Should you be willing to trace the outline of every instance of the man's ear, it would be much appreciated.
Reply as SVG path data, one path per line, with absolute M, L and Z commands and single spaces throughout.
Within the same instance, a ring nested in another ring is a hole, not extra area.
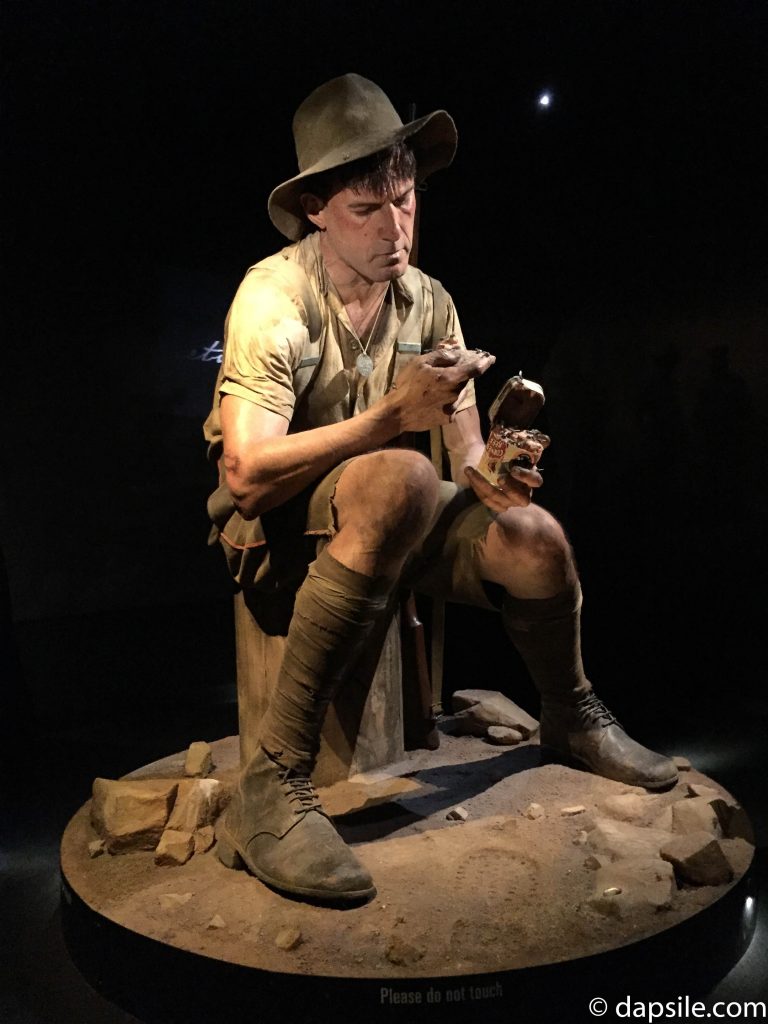
M 310 222 L 321 230 L 325 230 L 324 203 L 319 197 L 311 193 L 303 193 L 300 197 L 300 201 L 305 214 Z

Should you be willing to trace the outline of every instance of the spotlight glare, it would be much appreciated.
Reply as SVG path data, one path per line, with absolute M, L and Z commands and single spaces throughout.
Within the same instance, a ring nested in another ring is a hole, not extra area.
M 539 95 L 538 100 L 538 106 L 542 108 L 547 108 L 551 105 L 552 101 L 552 96 L 550 92 L 544 92 Z

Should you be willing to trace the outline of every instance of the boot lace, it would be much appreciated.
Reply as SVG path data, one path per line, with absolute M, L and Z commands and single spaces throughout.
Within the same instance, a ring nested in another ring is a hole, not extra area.
M 610 725 L 615 724 L 621 727 L 615 716 L 593 692 L 577 701 L 575 711 L 584 725 L 597 725 L 604 728 Z
M 294 809 L 294 813 L 302 814 L 311 810 L 322 810 L 317 792 L 310 778 L 306 776 L 295 774 L 292 769 L 286 769 L 280 773 L 280 783 L 288 789 L 287 797 L 289 801 L 299 803 L 298 807 Z

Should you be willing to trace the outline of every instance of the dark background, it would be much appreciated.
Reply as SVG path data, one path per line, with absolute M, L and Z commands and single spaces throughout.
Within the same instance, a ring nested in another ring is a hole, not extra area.
M 13 765 L 47 792 L 44 842 L 54 851 L 58 828 L 87 796 L 92 775 L 115 775 L 188 744 L 236 731 L 231 587 L 219 552 L 206 547 L 205 499 L 213 483 L 201 436 L 217 365 L 198 358 L 219 337 L 229 302 L 247 266 L 284 244 L 265 213 L 268 192 L 296 171 L 289 121 L 310 89 L 336 75 L 355 70 L 381 84 L 403 115 L 444 107 L 457 121 L 460 143 L 454 166 L 434 176 L 423 198 L 420 264 L 453 292 L 468 343 L 494 351 L 498 362 L 478 387 L 482 414 L 505 379 L 519 370 L 544 384 L 548 400 L 538 425 L 552 434 L 540 501 L 562 519 L 574 542 L 585 592 L 584 644 L 588 669 L 606 701 L 671 752 L 695 751 L 698 766 L 737 788 L 756 782 L 763 747 L 743 730 L 765 730 L 765 479 L 768 316 L 766 312 L 766 165 L 768 9 L 764 2 L 528 1 L 506 5 L 446 2 L 140 3 L 7 1 L 3 11 L 5 256 L 0 545 L 8 585 L 3 598 L 4 733 Z M 534 694 L 492 619 L 469 608 L 450 611 L 449 690 L 464 684 L 500 688 L 535 710 Z M 493 653 L 479 674 L 475 652 L 482 641 Z M 745 801 L 754 814 L 764 807 L 764 788 Z M 547 110 L 536 103 L 544 89 L 554 96 Z

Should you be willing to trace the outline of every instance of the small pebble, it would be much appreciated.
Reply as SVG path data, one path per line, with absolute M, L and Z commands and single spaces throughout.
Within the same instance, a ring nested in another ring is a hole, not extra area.
M 295 927 L 288 927 L 281 930 L 277 935 L 275 941 L 275 945 L 279 948 L 285 951 L 289 951 L 297 947 L 302 942 L 302 934 L 299 928 Z
M 452 820 L 465 821 L 468 819 L 469 815 L 465 808 L 459 805 L 453 808 L 446 816 L 447 820 Z

